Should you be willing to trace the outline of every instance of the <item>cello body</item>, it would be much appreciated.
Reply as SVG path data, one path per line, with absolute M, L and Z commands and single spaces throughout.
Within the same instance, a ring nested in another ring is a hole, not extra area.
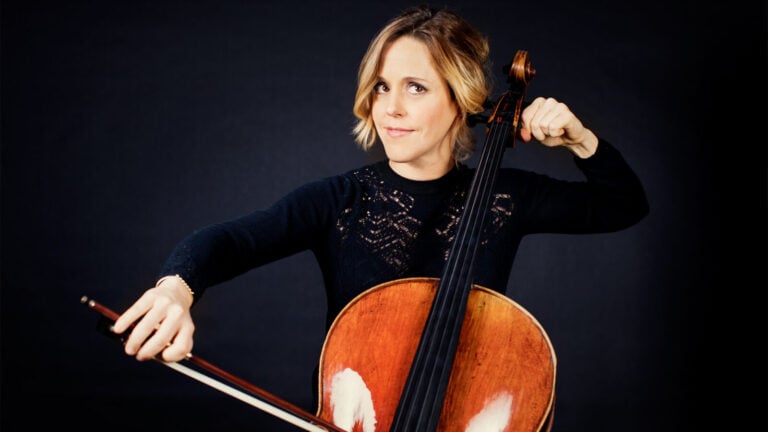
M 543 328 L 530 313 L 513 301 L 497 292 L 475 285 L 470 292 L 454 362 L 437 430 L 441 432 L 516 431 L 547 431 L 551 427 L 555 394 L 556 358 L 551 342 Z M 336 319 L 328 332 L 320 359 L 319 417 L 346 430 L 368 432 L 389 430 L 439 282 L 436 278 L 411 278 L 392 281 L 371 288 L 350 302 Z

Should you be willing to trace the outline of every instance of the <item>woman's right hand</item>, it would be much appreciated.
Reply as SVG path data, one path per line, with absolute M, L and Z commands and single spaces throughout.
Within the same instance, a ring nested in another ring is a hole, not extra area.
M 179 276 L 163 277 L 155 287 L 148 290 L 115 321 L 112 331 L 121 334 L 134 325 L 124 345 L 125 352 L 140 361 L 152 359 L 161 353 L 161 359 L 170 362 L 182 360 L 191 352 L 193 345 L 194 324 L 190 313 L 193 297 L 183 280 Z

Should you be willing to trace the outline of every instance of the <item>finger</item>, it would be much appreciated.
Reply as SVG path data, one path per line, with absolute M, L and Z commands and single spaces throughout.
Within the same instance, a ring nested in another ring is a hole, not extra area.
M 144 348 L 152 340 L 151 336 L 159 329 L 166 316 L 165 308 L 154 307 L 147 312 L 142 319 L 137 322 L 125 343 L 125 352 L 129 355 L 137 354 L 139 350 Z M 164 345 L 164 343 L 158 346 L 157 338 L 154 338 L 154 344 L 149 345 L 151 349 L 156 349 L 152 355 L 157 353 Z M 148 358 L 147 350 L 143 350 L 143 359 Z M 169 337 L 166 342 L 171 339 Z
M 121 334 L 133 324 L 137 320 L 143 316 L 152 306 L 152 300 L 145 296 L 143 296 L 138 300 L 121 315 L 113 324 L 112 329 L 113 333 Z
M 546 114 L 541 120 L 542 126 L 542 132 L 549 137 L 559 137 L 563 135 L 565 131 L 565 128 L 571 116 L 569 111 L 555 110 Z
M 537 127 L 535 136 L 537 140 L 543 142 L 550 137 L 561 137 L 565 132 L 564 127 L 572 116 L 569 108 L 563 103 L 558 101 L 553 98 L 548 98 L 543 104 L 541 109 L 537 112 L 535 117 L 532 121 Z
M 530 118 L 526 123 L 526 128 L 529 132 L 529 135 L 538 140 L 540 140 L 543 138 L 544 134 L 542 130 L 540 121 L 539 119 L 541 115 L 540 111 L 537 111 L 532 114 Z
M 176 331 L 176 327 L 170 322 L 164 321 L 159 327 L 146 338 L 140 346 L 136 346 L 137 351 L 135 353 L 136 359 L 142 361 L 154 358 L 157 354 L 166 349 L 173 337 Z
M 539 122 L 535 120 L 531 122 L 530 129 L 530 133 L 532 137 L 539 141 L 541 141 L 545 139 L 546 135 L 542 129 Z
M 531 102 L 531 104 L 526 107 L 521 114 L 521 128 L 526 129 L 529 131 L 531 130 L 530 126 L 533 118 L 539 110 L 545 100 L 541 97 L 538 97 Z
M 164 361 L 178 361 L 183 359 L 192 351 L 193 345 L 193 341 L 192 336 L 194 328 L 192 325 L 186 326 L 186 325 L 181 327 L 181 328 L 170 345 L 162 352 L 162 357 Z
M 555 110 L 557 106 L 557 101 L 552 98 L 541 98 L 538 102 L 537 108 L 530 117 L 529 124 L 529 128 L 533 137 L 542 142 L 548 136 L 547 120 L 551 117 L 553 110 Z
M 191 339 L 190 329 L 182 333 L 181 329 L 186 328 L 194 328 L 193 324 L 190 323 L 185 325 L 186 311 L 183 307 L 177 304 L 170 304 L 164 311 L 161 324 L 155 329 L 154 333 L 142 345 L 136 355 L 138 360 L 144 360 L 152 358 L 162 351 L 164 356 L 171 346 L 168 356 L 177 360 L 185 355 L 191 348 L 191 342 L 184 340 L 184 335 L 189 335 L 185 338 Z M 178 350 L 179 354 L 175 354 Z
M 537 118 L 537 122 L 541 130 L 545 135 L 549 135 L 549 131 L 553 121 L 559 114 L 559 110 L 557 105 L 549 104 L 546 110 L 542 110 L 539 114 Z
M 531 134 L 529 130 L 525 128 L 521 128 L 518 133 L 519 137 L 525 142 L 529 142 L 531 139 Z
M 145 343 L 137 354 L 137 359 L 144 359 L 156 356 L 161 351 L 165 359 L 177 360 L 183 357 L 191 348 L 190 343 L 184 340 L 186 338 L 191 339 L 191 334 L 189 330 L 183 330 L 188 327 L 193 327 L 192 323 L 185 325 L 185 312 L 183 308 L 173 303 L 167 308 L 165 317 L 162 323 L 153 336 Z

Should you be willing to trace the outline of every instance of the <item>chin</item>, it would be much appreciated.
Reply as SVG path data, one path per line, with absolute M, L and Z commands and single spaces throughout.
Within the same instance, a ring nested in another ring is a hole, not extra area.
M 405 155 L 396 151 L 387 151 L 385 148 L 385 154 L 388 160 L 397 163 L 405 163 L 409 162 L 413 159 L 411 155 Z
M 384 153 L 389 160 L 394 160 L 398 159 L 398 152 L 392 149 L 391 147 L 387 146 L 383 146 Z

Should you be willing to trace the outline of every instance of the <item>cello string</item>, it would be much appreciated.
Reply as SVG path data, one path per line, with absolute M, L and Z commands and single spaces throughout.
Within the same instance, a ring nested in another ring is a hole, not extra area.
M 504 139 L 509 130 L 508 123 L 491 123 L 479 166 L 485 168 L 478 171 L 472 183 L 462 222 L 450 256 L 452 260 L 448 264 L 438 292 L 434 307 L 436 318 L 428 320 L 423 349 L 418 350 L 413 365 L 415 370 L 422 370 L 417 379 L 410 380 L 406 384 L 402 399 L 411 410 L 410 418 L 438 421 L 436 415 L 424 416 L 424 406 L 431 406 L 426 410 L 433 413 L 442 408 L 442 395 L 450 373 L 453 356 L 461 328 L 463 314 L 471 285 L 469 280 L 476 256 L 477 242 L 467 241 L 479 237 L 486 215 L 490 194 L 504 148 Z M 414 398 L 423 404 L 421 408 L 412 402 Z M 448 359 L 447 363 L 438 363 L 436 359 Z M 395 427 L 399 426 L 401 417 L 396 417 Z M 484 206 L 480 201 L 487 201 Z M 432 389 L 432 394 L 425 394 Z
M 437 385 L 446 386 L 452 369 L 448 367 L 452 362 L 463 322 L 467 301 L 472 284 L 472 272 L 480 239 L 487 215 L 493 184 L 504 145 L 504 140 L 508 131 L 508 123 L 493 123 L 480 165 L 482 169 L 476 173 L 478 180 L 473 183 L 470 199 L 465 210 L 466 218 L 464 235 L 469 237 L 461 242 L 462 257 L 457 261 L 462 269 L 455 274 L 456 278 L 449 286 L 449 290 L 446 294 L 449 298 L 448 314 L 444 314 L 444 322 L 437 347 L 437 357 L 450 360 L 440 368 L 436 368 L 432 374 L 432 380 L 438 384 L 429 388 L 438 388 Z M 442 408 L 442 399 L 438 393 L 431 398 L 431 412 L 439 413 Z M 433 422 L 437 422 L 439 415 L 426 418 Z
M 394 430 L 412 431 L 419 430 L 416 426 L 411 424 L 421 418 L 434 417 L 431 410 L 424 415 L 425 407 L 430 402 L 434 410 L 436 395 L 427 395 L 428 391 L 436 389 L 434 384 L 437 365 L 435 357 L 439 355 L 440 350 L 437 345 L 438 341 L 443 341 L 445 337 L 438 337 L 438 333 L 444 335 L 446 325 L 445 310 L 449 310 L 447 303 L 452 304 L 456 301 L 449 296 L 452 287 L 456 282 L 457 267 L 463 261 L 456 257 L 463 256 L 466 241 L 465 237 L 467 222 L 471 217 L 471 211 L 474 206 L 471 202 L 465 206 L 459 225 L 443 276 L 440 280 L 430 312 L 423 331 L 421 340 L 412 363 L 410 372 L 401 396 L 401 402 L 398 408 L 393 424 Z M 471 184 L 468 199 L 474 199 L 473 191 L 477 178 L 477 173 Z M 481 155 L 480 166 L 487 157 L 488 147 L 486 144 Z M 496 128 L 491 127 L 491 131 Z
M 481 234 L 486 221 L 493 183 L 496 176 L 497 168 L 503 148 L 503 138 L 506 134 L 508 129 L 507 124 L 503 123 L 493 130 L 488 154 L 483 166 L 484 168 L 474 192 L 476 199 L 472 202 L 467 222 L 468 227 L 466 233 L 470 236 L 469 241 L 465 241 L 463 245 L 463 259 L 459 260 L 461 271 L 456 274 L 457 280 L 450 286 L 454 293 L 449 293 L 453 298 L 449 309 L 459 316 L 447 317 L 453 328 L 452 332 L 447 329 L 443 334 L 443 339 L 450 337 L 453 332 L 457 338 L 461 328 L 469 291 L 472 285 L 472 272 L 475 262 Z M 446 350 L 450 348 L 450 340 L 442 344 Z M 443 356 L 449 354 L 444 352 Z

